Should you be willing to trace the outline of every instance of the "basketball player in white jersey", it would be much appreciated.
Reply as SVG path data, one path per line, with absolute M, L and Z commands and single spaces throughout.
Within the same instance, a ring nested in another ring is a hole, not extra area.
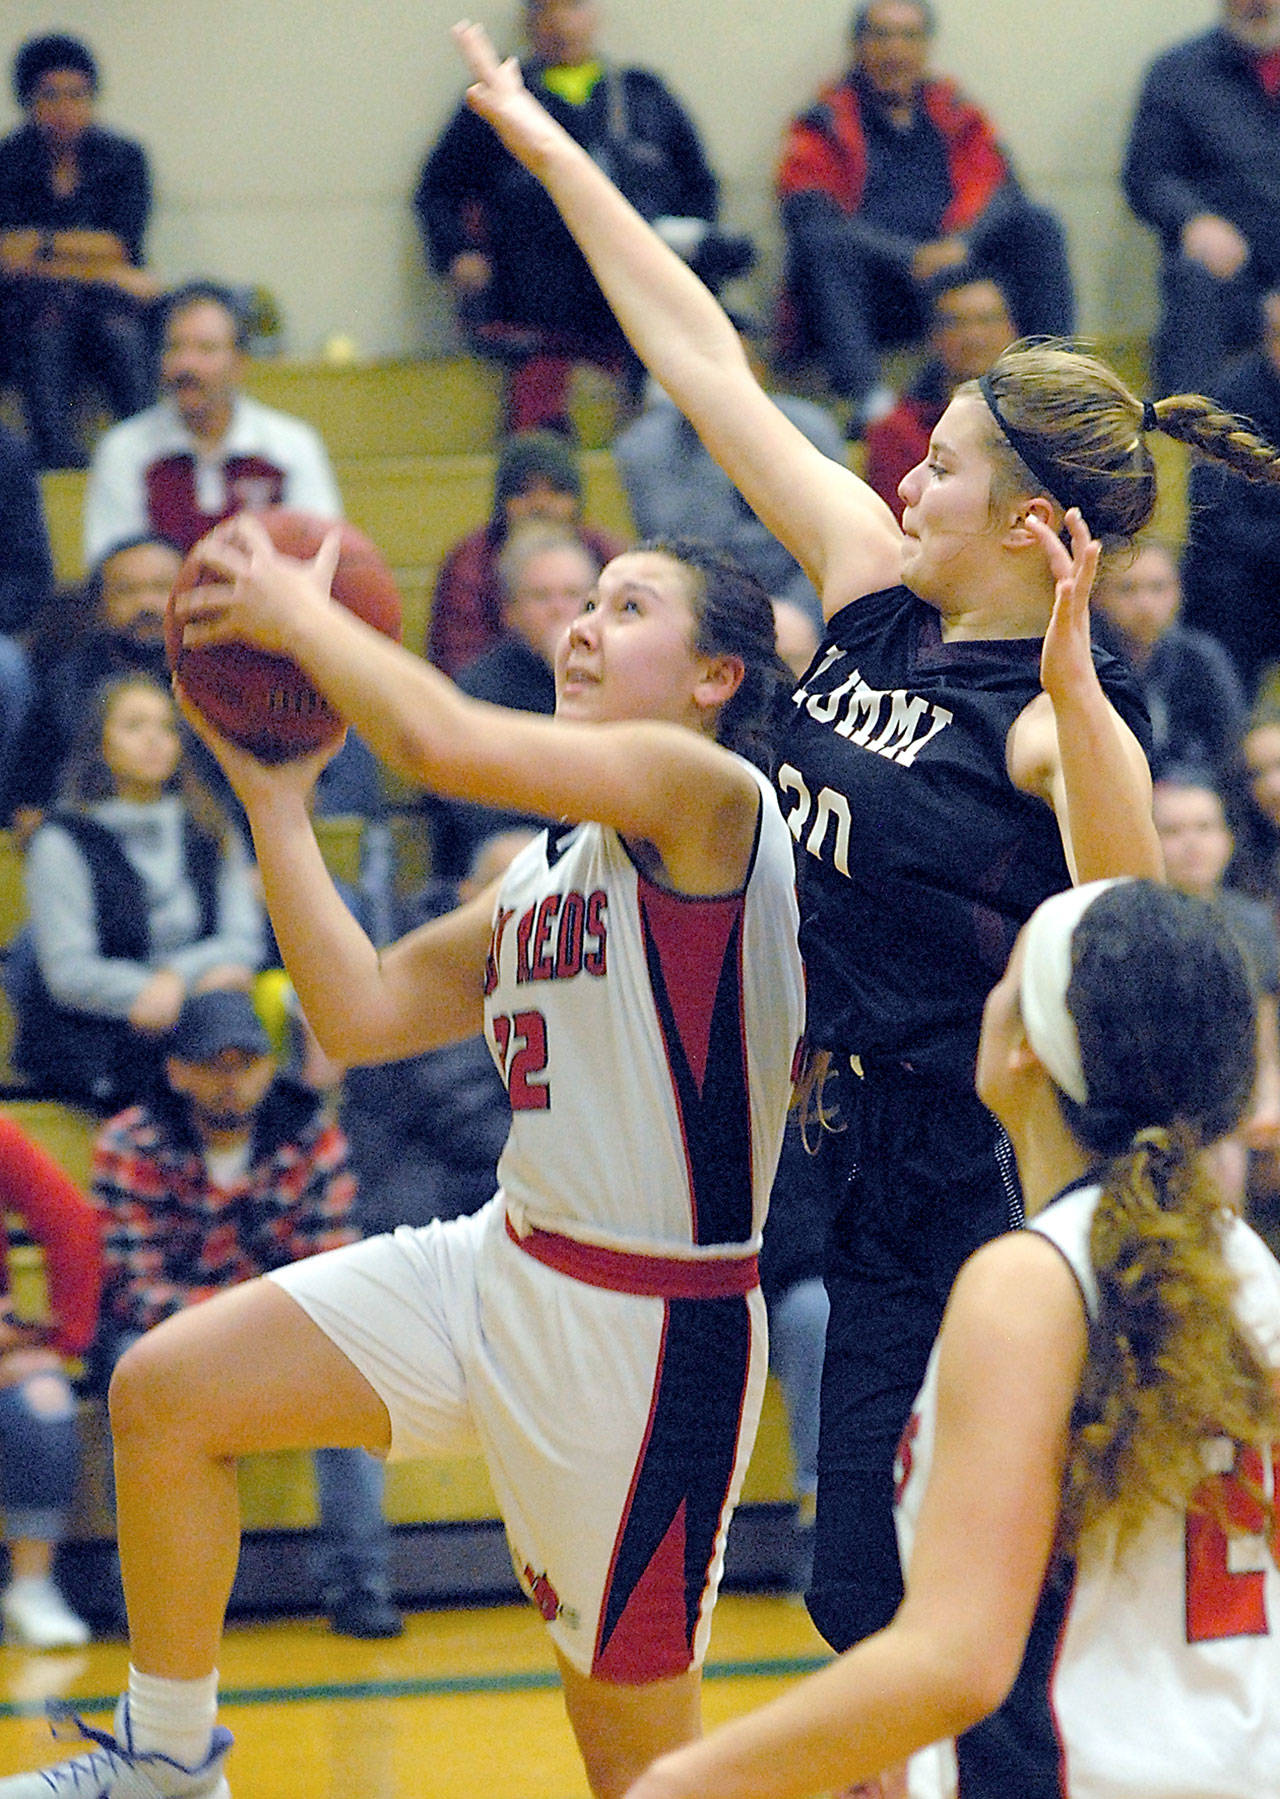
M 228 1732 L 215 1725 L 217 1649 L 238 1546 L 235 1458 L 280 1445 L 358 1444 L 385 1456 L 484 1452 L 520 1579 L 548 1623 L 593 1792 L 619 1796 L 656 1754 L 699 1734 L 699 1678 L 728 1525 L 755 1432 L 767 1365 L 756 1253 L 782 1134 L 804 1009 L 791 843 L 766 776 L 741 755 L 766 726 L 778 682 L 769 596 L 716 553 L 678 542 L 617 557 L 559 647 L 557 717 L 511 712 L 470 699 L 431 667 L 368 629 L 328 597 L 336 542 L 309 565 L 281 558 L 252 517 L 218 528 L 201 552 L 216 581 L 184 605 L 189 642 L 242 639 L 291 654 L 349 722 L 401 773 L 453 796 L 563 819 L 519 855 L 497 889 L 379 952 L 354 922 L 326 873 L 307 812 L 321 756 L 268 768 L 207 732 L 247 811 L 278 940 L 304 1010 L 325 1049 L 340 1062 L 399 1058 L 484 1029 L 511 1096 L 513 1122 L 494 1200 L 477 1215 L 368 1240 L 343 1259 L 316 1257 L 310 1281 L 274 1276 L 207 1303 L 143 1338 L 118 1366 L 112 1397 L 121 1557 L 131 1628 L 131 1678 L 111 1735 L 57 1770 L 0 1781 L 2 1799 L 166 1794 L 227 1799 Z
M 654 1764 L 630 1799 L 793 1799 L 867 1781 L 919 1750 L 911 1790 L 977 1799 L 1265 1799 L 1280 1791 L 1280 1581 L 1275 1477 L 1280 1456 L 1280 1265 L 1213 1187 L 1200 1151 L 1231 1128 L 1248 1098 L 1253 1074 L 1253 994 L 1240 953 L 1211 906 L 1148 882 L 1093 882 L 1047 899 L 1032 916 L 985 1008 L 977 1088 L 1011 1135 L 1027 1200 L 1028 1228 L 979 1249 L 962 1270 L 898 1456 L 899 1522 L 907 1594 L 893 1622 L 773 1704 Z

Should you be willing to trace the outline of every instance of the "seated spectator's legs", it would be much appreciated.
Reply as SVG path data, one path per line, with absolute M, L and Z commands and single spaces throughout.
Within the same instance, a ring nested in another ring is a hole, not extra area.
M 772 1298 L 769 1305 L 770 1365 L 780 1384 L 786 1405 L 789 1437 L 794 1461 L 797 1493 L 803 1500 L 816 1494 L 820 1391 L 829 1305 L 823 1279 L 816 1277 L 796 1282 Z
M 79 1463 L 79 1449 L 73 1393 L 60 1371 L 52 1367 L 0 1388 L 0 1496 L 11 1563 L 11 1579 L 0 1599 L 6 1642 L 38 1648 L 68 1647 L 88 1640 L 89 1628 L 67 1605 L 52 1580 L 53 1551 L 65 1534 Z
M 1162 259 L 1160 320 L 1153 341 L 1153 361 L 1156 391 L 1160 394 L 1209 391 L 1226 356 L 1259 343 L 1262 328 L 1256 282 L 1248 269 L 1229 281 L 1216 278 L 1201 264 L 1180 255 L 1167 255 Z
M 322 1540 L 318 1557 L 318 1569 L 325 1609 L 343 1634 L 389 1635 L 399 1633 L 399 1617 L 388 1607 L 390 1539 L 383 1512 L 384 1470 L 381 1462 L 361 1449 L 325 1448 L 313 1453 Z M 384 1628 L 368 1628 L 385 1615 Z
M 911 282 L 895 267 L 864 254 L 853 241 L 836 207 L 802 195 L 788 202 L 782 211 L 789 242 L 790 282 L 832 389 L 855 403 L 866 398 L 879 381 L 879 347 L 909 342 L 924 331 L 924 314 Z
M 42 469 L 84 465 L 87 458 L 75 435 L 75 376 L 77 329 L 71 292 L 48 283 L 26 289 L 14 288 L 6 300 L 3 323 L 13 349 L 15 379 L 20 390 L 33 452 Z
M 574 362 L 567 356 L 538 353 L 514 362 L 508 372 L 505 397 L 505 429 L 508 434 L 540 429 L 561 429 L 569 415 L 569 391 Z
M 28 654 L 16 638 L 0 634 L 0 825 L 8 822 L 11 803 L 9 779 L 15 764 L 16 748 L 30 708 L 33 690 L 31 669 Z
M 150 405 L 155 396 L 156 377 L 155 356 L 146 309 L 126 299 L 88 293 L 82 295 L 82 341 L 86 368 L 99 378 L 106 391 L 110 408 L 117 418 L 126 418 Z
M 976 231 L 970 243 L 973 262 L 991 270 L 1003 286 L 1020 333 L 1070 336 L 1075 328 L 1075 301 L 1064 232 L 1056 216 L 1046 208 L 1024 203 L 1002 215 L 990 233 Z

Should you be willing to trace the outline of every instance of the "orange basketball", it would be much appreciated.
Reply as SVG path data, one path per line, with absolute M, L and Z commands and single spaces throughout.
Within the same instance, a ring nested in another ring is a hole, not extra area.
M 214 577 L 203 572 L 190 556 L 177 576 L 166 615 L 166 649 L 170 668 L 195 706 L 228 738 L 268 763 L 287 761 L 319 749 L 341 734 L 345 722 L 291 659 L 240 643 L 184 648 L 173 604 L 174 596 Z M 377 630 L 398 641 L 401 627 L 401 601 L 395 582 L 379 549 L 362 533 L 346 522 L 340 524 L 340 554 L 332 586 L 333 598 Z M 256 513 L 279 552 L 302 560 L 314 556 L 334 522 L 278 506 Z

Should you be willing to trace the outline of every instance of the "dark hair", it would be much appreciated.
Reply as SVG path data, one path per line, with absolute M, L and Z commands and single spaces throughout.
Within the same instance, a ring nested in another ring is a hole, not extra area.
M 544 482 L 556 492 L 572 495 L 580 505 L 583 489 L 581 473 L 572 447 L 560 434 L 547 430 L 520 432 L 507 438 L 500 451 L 496 472 L 489 535 L 494 544 L 502 543 L 506 533 L 505 502 L 520 495 L 536 482 Z
M 1182 790 L 1207 791 L 1225 805 L 1223 789 L 1215 773 L 1206 765 L 1189 761 L 1167 763 L 1160 767 L 1154 779 L 1154 786 Z
M 777 655 L 773 602 L 764 586 L 728 554 L 700 540 L 676 537 L 649 539 L 635 546 L 635 553 L 649 552 L 665 555 L 685 569 L 691 578 L 695 649 L 704 654 L 737 656 L 745 672 L 737 689 L 720 711 L 716 729 L 717 741 L 768 771 L 772 764 L 774 714 L 780 693 L 794 685 L 793 675 Z
M 200 304 L 212 304 L 224 310 L 232 322 L 234 343 L 237 350 L 247 351 L 250 339 L 250 323 L 248 307 L 233 288 L 209 279 L 197 279 L 183 284 L 169 292 L 164 299 L 163 322 L 166 328 L 178 313 Z
M 12 83 L 15 96 L 24 110 L 30 105 L 40 81 L 48 72 L 66 69 L 76 70 L 87 78 L 92 93 L 96 96 L 99 86 L 98 69 L 93 55 L 81 40 L 65 34 L 47 34 L 27 41 L 18 49 L 12 67 Z
M 1088 908 L 1072 936 L 1067 1007 L 1076 1028 L 1089 1098 L 1081 1105 L 1059 1092 L 1059 1106 L 1074 1137 L 1100 1164 L 1101 1193 L 1091 1224 L 1090 1253 L 1099 1292 L 1088 1357 L 1074 1415 L 1061 1525 L 1065 1545 L 1104 1519 L 1126 1534 L 1162 1505 L 1188 1506 L 1205 1478 L 1205 1440 L 1220 1433 L 1247 1445 L 1265 1441 L 1280 1417 L 1272 1376 L 1236 1311 L 1236 1282 L 1223 1251 L 1224 1201 L 1204 1166 L 1203 1151 L 1235 1126 L 1249 1097 L 1254 1075 L 1255 1000 L 1243 954 L 1215 907 L 1152 882 L 1133 880 L 1106 890 Z
M 119 555 L 145 547 L 158 547 L 172 552 L 182 559 L 185 553 L 180 545 L 161 535 L 153 533 L 140 533 L 112 544 L 99 558 L 86 577 L 83 588 L 84 602 L 92 616 L 96 618 L 100 612 L 104 586 L 105 565 Z
M 1007 287 L 1002 277 L 988 267 L 976 262 L 965 261 L 942 268 L 923 284 L 923 295 L 932 323 L 936 323 L 936 310 L 938 301 L 948 294 L 963 288 L 987 283 L 996 289 L 1011 319 L 1014 315 Z
M 160 695 L 172 706 L 175 727 L 181 736 L 182 724 L 170 690 L 141 670 L 104 681 L 94 690 L 77 726 L 65 763 L 61 783 L 61 804 L 79 810 L 116 797 L 117 788 L 103 756 L 103 738 L 107 719 L 118 697 L 126 691 L 138 689 Z M 233 839 L 233 827 L 220 801 L 196 774 L 185 743 L 166 790 L 178 792 L 193 822 L 224 849 Z
M 884 0 L 865 0 L 856 8 L 850 23 L 849 36 L 856 45 L 866 34 L 869 26 L 870 16 Z M 936 14 L 930 0 L 907 0 L 922 16 L 926 34 L 931 39 L 936 33 Z
M 77 725 L 68 753 L 62 777 L 63 801 L 74 807 L 89 806 L 116 796 L 116 785 L 103 756 L 103 740 L 106 724 L 113 707 L 124 692 L 139 689 L 161 696 L 173 707 L 172 695 L 157 681 L 144 671 L 129 673 L 102 683 L 93 691 Z M 178 785 L 177 769 L 167 785 L 171 787 Z M 178 714 L 174 706 L 175 727 Z
M 1126 543 L 1150 521 L 1156 502 L 1156 468 L 1144 434 L 1155 428 L 1250 480 L 1280 483 L 1280 450 L 1266 441 L 1248 421 L 1226 412 L 1207 396 L 1182 393 L 1144 404 L 1103 361 L 1065 340 L 1024 338 L 1003 351 L 984 380 L 986 392 L 976 383 L 964 383 L 958 393 L 982 395 L 991 411 L 989 446 L 998 466 L 992 502 L 1007 495 L 1044 493 L 1063 506 L 1078 505 L 1092 534 L 1108 549 Z M 1020 440 L 1036 464 L 1036 473 L 1013 444 Z

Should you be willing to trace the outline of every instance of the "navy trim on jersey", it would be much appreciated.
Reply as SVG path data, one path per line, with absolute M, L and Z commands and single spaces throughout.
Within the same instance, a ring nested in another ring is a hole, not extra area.
M 743 894 L 719 901 L 672 894 L 641 877 L 638 883 L 638 914 L 653 1000 L 667 1059 L 687 1163 L 692 1212 L 691 1233 L 694 1245 L 743 1242 L 754 1233 L 750 1103 L 742 993 Z M 719 971 L 708 1008 L 709 975 L 718 958 Z
M 1021 1667 L 1012 1690 L 998 1710 L 955 1740 L 959 1772 L 958 1799 L 1068 1799 L 1065 1750 L 1052 1702 L 1053 1679 L 1063 1640 L 1075 1583 L 1075 1562 L 1060 1557 L 1049 1570 L 1038 1602 Z

